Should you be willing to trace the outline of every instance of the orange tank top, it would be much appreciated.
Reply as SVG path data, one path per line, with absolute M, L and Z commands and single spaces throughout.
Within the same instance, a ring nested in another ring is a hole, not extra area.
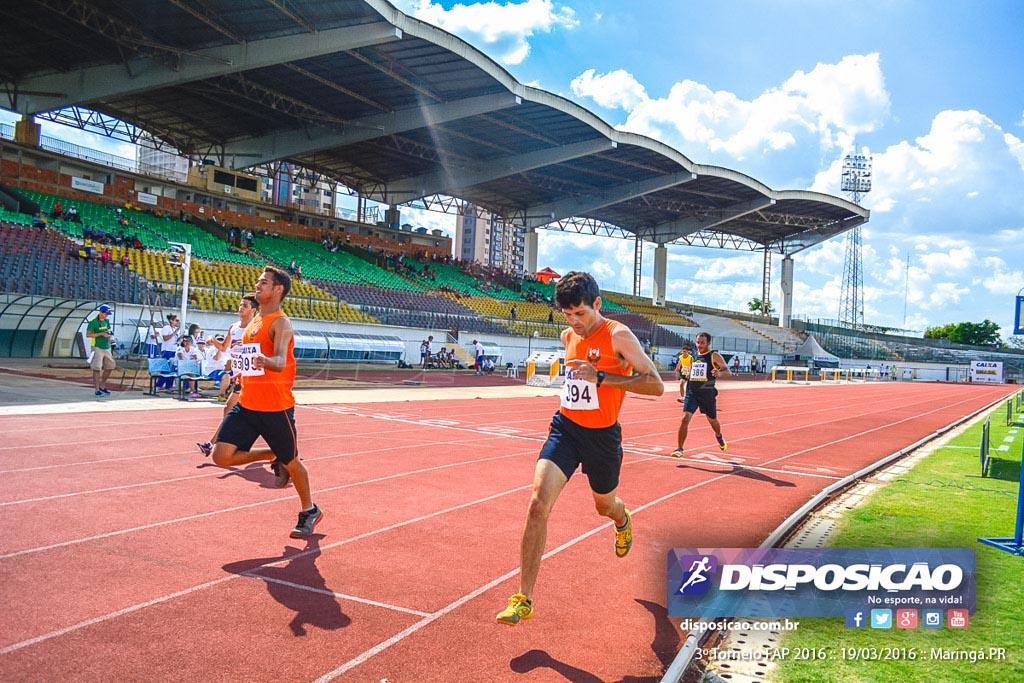
M 610 375 L 631 375 L 632 368 L 617 357 L 612 345 L 612 332 L 623 324 L 607 318 L 602 325 L 588 337 L 581 337 L 570 329 L 566 341 L 566 360 L 585 359 L 598 370 Z M 599 408 L 595 410 L 577 410 L 561 407 L 560 412 L 566 417 L 581 426 L 591 428 L 602 428 L 613 426 L 617 421 L 626 391 L 602 384 L 597 390 Z
M 265 412 L 278 412 L 294 407 L 295 403 L 292 392 L 296 371 L 294 355 L 294 337 L 289 341 L 285 369 L 280 372 L 265 370 L 264 375 L 249 375 L 244 378 L 239 399 L 242 406 L 250 410 Z M 274 356 L 274 347 L 269 331 L 273 322 L 285 314 L 279 310 L 265 316 L 257 316 L 246 328 L 243 334 L 243 344 L 259 343 L 262 355 L 267 356 Z

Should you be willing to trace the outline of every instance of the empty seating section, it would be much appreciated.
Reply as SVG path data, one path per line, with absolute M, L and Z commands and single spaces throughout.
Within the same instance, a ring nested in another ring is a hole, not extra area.
M 331 281 L 370 285 L 401 291 L 423 291 L 422 287 L 342 249 L 336 252 L 325 250 L 320 243 L 288 237 L 270 237 L 258 235 L 255 239 L 255 248 L 259 253 L 281 265 L 287 266 L 294 260 L 297 266 L 301 266 L 304 277 Z
M 93 298 L 114 301 L 131 300 L 138 296 L 139 288 L 144 286 L 130 270 L 114 262 L 102 262 L 97 259 L 84 260 L 77 257 L 77 247 L 63 235 L 53 231 L 0 222 L 0 291 L 15 293 L 72 298 Z
M 656 306 L 649 300 L 621 294 L 615 294 L 602 297 L 605 302 L 611 301 L 621 306 L 623 310 L 627 310 L 639 313 L 652 320 L 662 324 L 689 327 L 695 327 L 696 323 L 692 320 L 667 307 Z
M 423 267 L 418 282 L 428 288 L 436 289 L 443 285 L 463 294 L 492 298 L 499 294 L 506 289 L 498 285 L 490 285 L 480 278 L 465 272 L 455 265 L 433 262 Z M 518 299 L 518 292 L 513 292 Z M 436 271 L 436 278 L 433 276 Z
M 652 345 L 679 348 L 684 340 L 682 336 L 655 323 L 641 314 L 628 311 L 605 312 L 606 317 L 616 320 L 625 324 L 631 329 L 638 339 L 647 341 Z
M 789 348 L 797 348 L 805 341 L 805 337 L 795 330 L 765 323 L 750 321 L 738 321 L 764 337 L 782 346 Z
M 194 224 L 184 222 L 171 215 L 160 216 L 142 210 L 120 208 L 74 199 L 63 198 L 39 192 L 22 190 L 22 194 L 39 203 L 43 214 L 51 214 L 57 201 L 61 201 L 63 210 L 74 206 L 82 218 L 80 223 L 66 219 L 50 219 L 53 226 L 76 238 L 83 238 L 83 226 L 110 234 L 122 233 L 138 237 L 143 246 L 149 249 L 170 249 L 169 242 L 191 243 L 193 257 L 254 265 L 261 263 L 252 256 L 228 250 L 228 243 Z
M 419 292 L 397 291 L 366 285 L 319 280 L 317 284 L 332 295 L 343 301 L 356 306 L 371 306 L 383 309 L 391 309 L 432 313 L 460 316 L 475 316 L 474 311 L 447 298 Z

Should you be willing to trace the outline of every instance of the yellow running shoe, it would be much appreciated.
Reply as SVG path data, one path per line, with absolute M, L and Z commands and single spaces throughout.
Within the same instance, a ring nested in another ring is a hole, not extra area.
M 719 434 L 715 436 L 721 451 L 726 451 L 728 447 L 723 435 Z
M 497 623 L 508 625 L 515 625 L 521 620 L 531 619 L 534 614 L 532 603 L 524 594 L 514 594 L 509 599 L 508 607 L 496 616 Z
M 680 458 L 684 457 L 684 452 L 682 448 L 678 448 L 673 451 L 672 451 L 670 455 L 675 458 Z
M 628 509 L 624 510 L 626 518 L 626 523 L 624 527 L 620 528 L 616 525 L 615 530 L 615 552 L 618 557 L 624 557 L 629 553 L 632 543 L 633 538 L 632 531 L 631 515 Z

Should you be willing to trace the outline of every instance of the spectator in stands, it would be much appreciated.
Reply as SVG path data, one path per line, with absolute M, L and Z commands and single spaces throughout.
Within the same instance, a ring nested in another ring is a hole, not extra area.
M 559 495 L 576 469 L 582 465 L 589 482 L 596 511 L 615 523 L 615 555 L 625 558 L 632 545 L 631 514 L 617 495 L 622 458 L 622 437 L 618 419 L 625 391 L 654 396 L 663 395 L 664 386 L 656 368 L 628 326 L 601 316 L 600 287 L 589 273 L 569 272 L 556 285 L 556 299 L 569 325 L 560 335 L 565 347 L 567 373 L 560 408 L 552 419 L 547 439 L 540 452 L 533 477 L 533 485 L 520 545 L 521 567 L 518 592 L 509 598 L 507 607 L 495 617 L 500 624 L 515 625 L 534 616 L 532 596 L 544 551 L 549 515 Z
M 717 443 L 722 451 L 727 450 L 727 444 L 721 432 L 721 426 L 717 418 L 717 389 L 714 385 L 718 376 L 732 375 L 720 353 L 710 348 L 711 334 L 701 331 L 696 338 L 697 353 L 693 359 L 683 403 L 683 415 L 677 436 L 677 448 L 670 454 L 674 457 L 683 457 L 685 441 L 687 437 L 689 424 L 697 410 L 703 413 L 714 431 Z
M 151 322 L 147 329 L 147 333 L 145 342 L 147 355 L 148 358 L 156 358 L 160 357 L 160 353 L 159 332 L 155 322 Z
M 55 219 L 59 219 L 63 218 L 63 208 L 60 200 L 57 200 L 54 205 L 53 209 L 51 213 L 51 217 Z
M 517 318 L 517 309 L 516 305 L 513 304 L 510 310 L 510 316 L 511 320 L 516 320 Z
M 547 323 L 551 324 L 555 323 L 554 322 L 553 310 L 549 311 Z
M 180 322 L 177 315 L 173 314 L 167 314 L 167 324 L 162 327 L 159 333 L 161 348 L 161 357 L 167 360 L 172 360 L 176 358 L 176 354 L 180 337 Z M 162 377 L 157 379 L 153 389 L 156 391 L 163 390 L 169 392 L 173 389 L 174 377 Z
M 197 363 L 201 361 L 201 355 L 199 350 L 193 346 L 193 337 L 185 335 L 181 340 L 181 345 L 176 352 L 176 358 L 179 365 L 183 361 L 196 361 Z M 188 379 L 182 379 L 183 384 L 182 388 L 184 392 L 189 392 L 192 384 Z M 202 396 L 196 391 L 192 391 L 188 394 L 192 398 L 198 398 Z
M 432 360 L 431 345 L 433 340 L 433 336 L 428 336 L 428 338 L 421 343 L 420 351 L 421 365 L 424 369 L 429 366 Z
M 198 323 L 193 323 L 189 325 L 187 335 L 197 342 L 201 340 L 205 340 L 205 335 L 201 327 Z
M 483 344 L 476 339 L 474 339 L 472 343 L 474 347 L 475 367 L 476 373 L 477 375 L 482 374 L 482 364 L 485 357 L 485 350 Z
M 292 258 L 288 267 L 288 272 L 291 274 L 295 274 L 296 270 L 296 262 L 294 258 Z
M 111 395 L 107 385 L 110 374 L 116 366 L 113 356 L 111 342 L 114 338 L 111 322 L 109 316 L 112 310 L 108 305 L 102 305 L 99 309 L 97 316 L 87 324 L 86 337 L 92 341 L 92 353 L 90 362 L 96 398 Z

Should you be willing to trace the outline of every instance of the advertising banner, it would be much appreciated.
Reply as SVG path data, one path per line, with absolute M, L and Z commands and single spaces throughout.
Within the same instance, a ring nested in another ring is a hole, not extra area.
M 970 381 L 976 383 L 1003 383 L 1003 362 L 979 361 L 972 361 L 970 368 Z
M 89 180 L 73 176 L 71 180 L 71 188 L 84 191 L 103 195 L 104 191 L 104 184 L 99 182 Z

